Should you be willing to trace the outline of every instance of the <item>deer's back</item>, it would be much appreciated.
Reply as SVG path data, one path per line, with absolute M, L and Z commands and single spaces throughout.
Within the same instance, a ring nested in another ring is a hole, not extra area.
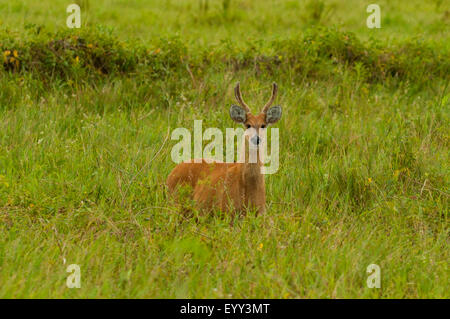
M 215 183 L 220 179 L 225 179 L 229 174 L 230 170 L 234 172 L 238 170 L 240 163 L 229 163 L 215 162 L 209 163 L 203 159 L 201 163 L 195 163 L 194 160 L 178 164 L 169 175 L 166 183 L 170 192 L 173 192 L 177 186 L 188 185 L 194 190 L 200 180 L 205 183 Z

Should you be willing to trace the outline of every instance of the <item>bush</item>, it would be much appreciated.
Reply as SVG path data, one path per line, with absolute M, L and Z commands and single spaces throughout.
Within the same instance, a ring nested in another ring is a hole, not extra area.
M 222 67 L 233 71 L 246 70 L 254 71 L 258 75 L 264 74 L 271 76 L 281 68 L 284 74 L 293 74 L 298 77 L 312 77 L 333 76 L 333 65 L 338 64 L 355 72 L 359 75 L 363 74 L 366 81 L 373 82 L 383 82 L 392 79 L 414 82 L 421 85 L 434 78 L 448 78 L 450 73 L 450 56 L 448 50 L 439 43 L 425 43 L 417 39 L 392 47 L 385 47 L 374 41 L 363 43 L 356 38 L 354 34 L 333 29 L 319 28 L 312 29 L 300 37 L 286 40 L 278 40 L 268 43 L 248 43 L 245 49 L 239 49 L 234 43 L 224 42 L 220 46 L 190 49 L 178 38 L 157 39 L 147 46 L 131 42 L 121 42 L 108 31 L 99 28 L 94 30 L 70 31 L 43 34 L 38 30 L 30 31 L 26 37 L 14 36 L 6 30 L 0 33 L 0 47 L 3 57 L 3 72 L 16 73 L 29 73 L 46 81 L 57 78 L 64 80 L 87 81 L 106 76 L 142 74 L 154 79 L 177 75 L 181 77 L 191 76 L 189 66 L 194 70 Z

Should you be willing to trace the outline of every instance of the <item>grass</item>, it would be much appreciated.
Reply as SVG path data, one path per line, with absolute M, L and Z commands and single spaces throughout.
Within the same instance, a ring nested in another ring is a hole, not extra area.
M 365 27 L 365 3 L 325 1 L 323 12 L 309 2 L 283 1 L 230 1 L 226 10 L 222 1 L 210 1 L 207 10 L 196 1 L 140 2 L 80 1 L 89 13 L 81 30 L 64 31 L 65 1 L 42 1 L 30 4 L 19 1 L 0 2 L 2 12 L 1 52 L 10 51 L 0 71 L 0 297 L 7 298 L 184 298 L 448 298 L 449 98 L 448 19 L 448 3 L 413 1 L 394 5 L 382 0 L 382 30 L 370 30 Z M 194 119 L 203 119 L 203 127 L 231 127 L 228 108 L 234 102 L 232 87 L 239 79 L 246 102 L 256 110 L 269 97 L 271 81 L 278 81 L 283 115 L 280 123 L 280 171 L 266 178 L 267 215 L 235 218 L 218 214 L 185 220 L 168 199 L 163 182 L 174 165 L 170 159 L 170 132 L 177 127 L 193 128 Z M 81 269 L 81 289 L 66 288 L 66 266 L 77 263 Z M 374 263 L 381 267 L 381 289 L 368 289 L 366 267 Z M 19 65 L 9 59 L 17 49 Z
M 142 41 L 147 41 L 162 35 L 179 33 L 186 40 L 194 45 L 202 46 L 212 42 L 216 44 L 228 39 L 233 41 L 269 39 L 295 35 L 317 25 L 338 25 L 342 30 L 355 32 L 359 37 L 366 39 L 373 37 L 389 41 L 394 41 L 414 35 L 437 39 L 447 38 L 450 6 L 446 1 L 439 0 L 425 1 L 412 0 L 407 2 L 382 0 L 375 2 L 380 5 L 382 18 L 382 29 L 371 30 L 366 27 L 366 20 L 369 14 L 365 11 L 369 3 L 358 0 L 341 1 L 337 0 L 285 0 L 281 1 L 265 0 L 256 2 L 248 0 L 171 0 L 167 1 L 155 0 L 100 0 L 96 1 L 86 0 L 79 0 L 70 3 L 78 3 L 82 11 L 82 26 L 87 27 L 100 24 L 114 29 L 117 35 L 123 39 L 136 38 Z M 33 23 L 55 31 L 66 27 L 66 8 L 69 3 L 65 0 L 39 1 L 31 5 L 23 1 L 1 1 L 0 8 L 2 15 L 0 21 L 4 26 L 21 30 Z M 227 9 L 223 9 L 225 2 L 229 3 Z M 202 3 L 208 3 L 207 8 Z

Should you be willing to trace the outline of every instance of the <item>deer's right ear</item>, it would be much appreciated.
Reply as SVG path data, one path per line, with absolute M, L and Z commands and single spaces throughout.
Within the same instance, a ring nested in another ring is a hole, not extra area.
M 282 110 L 281 106 L 273 106 L 268 109 L 266 113 L 266 121 L 269 125 L 270 124 L 277 122 L 280 119 L 282 114 Z
M 241 107 L 237 105 L 232 105 L 230 108 L 230 116 L 235 122 L 240 123 L 245 123 L 246 119 L 246 111 Z

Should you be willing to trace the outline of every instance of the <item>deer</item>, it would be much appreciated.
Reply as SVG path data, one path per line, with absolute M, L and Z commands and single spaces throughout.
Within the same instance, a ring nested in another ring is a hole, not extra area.
M 232 120 L 244 126 L 243 144 L 244 150 L 241 154 L 245 157 L 238 162 L 227 163 L 205 159 L 197 160 L 191 160 L 180 163 L 174 168 L 168 176 L 166 183 L 170 194 L 175 195 L 178 187 L 186 186 L 192 190 L 191 196 L 198 209 L 202 211 L 210 211 L 217 209 L 223 212 L 243 212 L 250 209 L 259 214 L 265 213 L 266 207 L 265 180 L 261 169 L 263 164 L 261 150 L 263 131 L 270 125 L 275 123 L 281 118 L 282 112 L 281 106 L 272 106 L 277 95 L 278 87 L 276 83 L 272 83 L 272 95 L 259 114 L 254 115 L 242 98 L 239 81 L 234 88 L 235 97 L 239 105 L 234 104 L 230 107 L 229 114 Z M 252 151 L 257 153 L 256 160 L 250 161 Z

